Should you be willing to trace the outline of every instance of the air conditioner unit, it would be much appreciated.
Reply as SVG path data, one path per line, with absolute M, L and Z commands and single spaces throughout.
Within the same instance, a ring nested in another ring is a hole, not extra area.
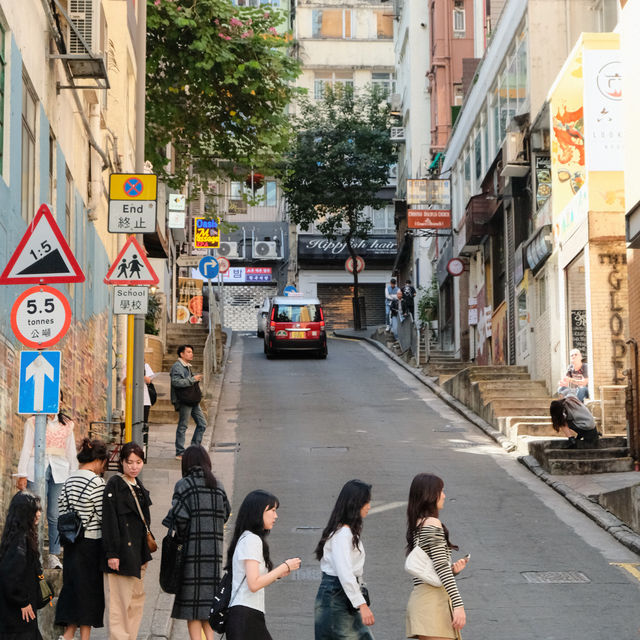
M 276 243 L 272 241 L 255 241 L 253 247 L 253 255 L 254 259 L 262 259 L 279 258 L 278 254 L 277 247 Z
M 398 168 L 397 162 L 389 166 L 388 173 L 388 178 L 387 185 L 392 186 L 397 184 Z
M 96 0 L 68 0 L 68 15 L 75 28 L 87 45 L 88 51 L 83 44 L 75 30 L 69 25 L 67 25 L 67 36 L 66 40 L 67 50 L 68 54 L 74 54 L 101 53 L 100 48 L 100 3 Z
M 519 131 L 508 131 L 503 148 L 503 168 L 500 175 L 503 177 L 522 177 L 526 176 L 530 169 L 525 144 L 524 134 Z
M 390 139 L 393 141 L 405 141 L 405 127 L 390 127 Z
M 390 110 L 392 114 L 401 114 L 402 110 L 402 97 L 400 93 L 394 93 L 390 95 L 389 101 L 390 105 Z
M 222 241 L 219 245 L 217 252 L 218 255 L 227 258 L 240 258 L 239 247 L 239 243 L 237 242 Z

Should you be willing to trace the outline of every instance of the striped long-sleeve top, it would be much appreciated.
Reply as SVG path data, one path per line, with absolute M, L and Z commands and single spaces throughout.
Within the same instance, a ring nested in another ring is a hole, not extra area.
M 84 525 L 84 537 L 92 539 L 100 539 L 102 535 L 102 506 L 105 480 L 88 469 L 81 469 L 72 473 L 65 482 L 58 500 L 59 513 L 63 514 L 72 509 L 78 513 Z
M 451 568 L 451 551 L 446 542 L 444 532 L 442 528 L 431 525 L 424 525 L 416 534 L 414 540 L 414 544 L 419 544 L 420 548 L 429 556 L 433 563 L 434 568 L 449 596 L 453 608 L 464 606 Z M 414 577 L 413 580 L 414 586 L 423 584 L 421 580 Z

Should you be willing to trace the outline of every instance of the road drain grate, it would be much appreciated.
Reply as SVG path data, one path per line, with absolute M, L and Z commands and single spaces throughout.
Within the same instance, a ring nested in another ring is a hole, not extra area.
M 557 584 L 571 584 L 588 583 L 592 581 L 583 573 L 579 571 L 558 571 L 536 572 L 533 571 L 529 572 L 522 572 L 521 575 L 530 583 Z
M 437 428 L 433 428 L 433 432 L 464 432 L 467 430 L 463 427 L 456 427 L 448 424 Z
M 240 449 L 240 442 L 221 442 L 219 443 L 214 443 L 213 448 L 214 452 L 226 453 L 231 452 L 238 452 Z
M 299 581 L 310 581 L 320 583 L 322 577 L 322 571 L 318 568 L 300 568 L 299 570 L 292 572 L 288 579 L 291 579 Z
M 324 529 L 322 527 L 306 526 L 299 526 L 294 529 L 295 534 L 296 533 L 315 533 L 320 532 Z
M 470 442 L 454 442 L 449 445 L 455 448 L 469 448 L 479 446 L 483 445 L 481 444 L 483 443 Z
M 349 447 L 339 446 L 326 446 L 324 447 L 310 447 L 309 450 L 310 453 L 316 455 L 326 455 L 338 453 L 345 453 L 349 451 Z

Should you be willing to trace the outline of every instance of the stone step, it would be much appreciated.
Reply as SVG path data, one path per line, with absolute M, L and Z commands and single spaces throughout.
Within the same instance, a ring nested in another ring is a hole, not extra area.
M 631 457 L 613 459 L 609 458 L 591 459 L 587 460 L 581 459 L 556 459 L 548 461 L 548 468 L 544 467 L 551 475 L 583 475 L 599 473 L 619 473 L 633 471 L 633 461 Z
M 551 449 L 546 452 L 548 460 L 559 459 L 567 459 L 567 451 L 570 451 L 572 459 L 588 460 L 593 459 L 599 459 L 622 458 L 629 457 L 629 447 L 614 447 L 602 448 L 601 447 L 590 449 L 585 448 L 567 449 Z
M 520 395 L 522 395 L 538 389 L 548 395 L 548 391 L 544 382 L 540 381 L 523 380 L 511 381 L 507 379 L 499 379 L 497 380 L 480 380 L 473 383 L 477 386 L 481 393 L 505 390 L 521 390 Z
M 491 372 L 479 371 L 474 367 L 468 367 L 468 374 L 469 382 L 472 384 L 483 381 L 510 381 L 529 380 L 530 378 L 528 373 L 519 371 L 511 372 Z

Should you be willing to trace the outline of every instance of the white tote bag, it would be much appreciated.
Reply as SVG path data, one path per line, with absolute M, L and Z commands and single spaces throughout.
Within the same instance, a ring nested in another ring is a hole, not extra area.
M 421 549 L 419 545 L 416 545 L 406 558 L 404 567 L 406 572 L 413 576 L 430 585 L 435 587 L 439 587 L 443 586 L 441 581 L 435 570 L 432 560 L 426 552 Z

